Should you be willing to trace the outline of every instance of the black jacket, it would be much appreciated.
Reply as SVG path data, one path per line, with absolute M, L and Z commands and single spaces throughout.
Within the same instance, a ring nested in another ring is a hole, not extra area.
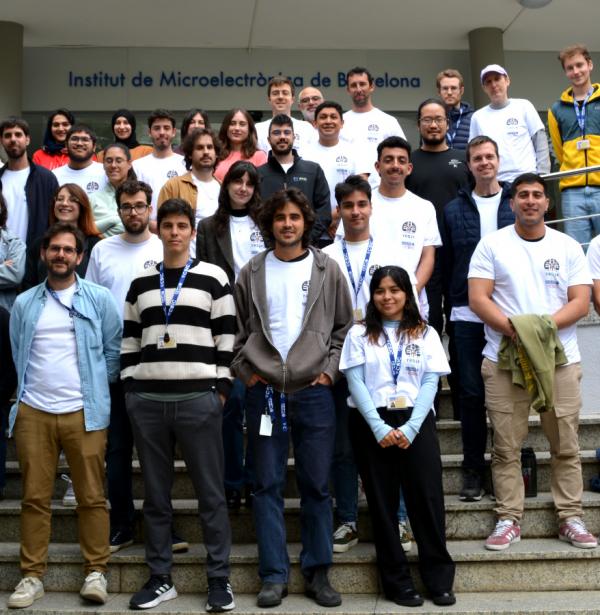
M 279 190 L 295 187 L 302 191 L 308 199 L 315 211 L 317 218 L 311 234 L 313 242 L 318 240 L 322 235 L 326 234 L 331 222 L 331 204 L 329 187 L 323 171 L 319 164 L 300 158 L 295 150 L 293 149 L 294 163 L 286 173 L 270 151 L 268 155 L 268 161 L 257 169 L 261 178 L 260 193 L 263 201 Z
M 449 202 L 444 209 L 443 223 L 441 230 L 444 249 L 444 279 L 450 299 L 451 307 L 468 306 L 468 285 L 467 278 L 471 258 L 474 251 L 481 238 L 480 217 L 477 207 L 471 195 L 471 189 L 460 188 L 456 198 Z M 497 214 L 498 229 L 514 224 L 515 218 L 509 204 L 510 196 L 510 184 L 506 183 L 502 188 L 501 199 Z
M 58 182 L 54 174 L 47 169 L 36 164 L 29 160 L 30 168 L 30 172 L 25 185 L 25 190 L 28 209 L 28 225 L 26 243 L 29 247 L 38 238 L 42 236 L 48 227 L 49 223 L 49 211 L 51 204 L 52 198 L 58 188 Z M 2 176 L 8 168 L 6 164 L 0 170 L 0 191 L 2 188 Z
M 201 220 L 198 225 L 197 232 L 197 243 L 196 254 L 198 259 L 221 267 L 226 272 L 232 289 L 235 281 L 234 270 L 234 262 L 231 235 L 228 230 L 221 235 L 217 235 L 214 216 L 210 216 Z

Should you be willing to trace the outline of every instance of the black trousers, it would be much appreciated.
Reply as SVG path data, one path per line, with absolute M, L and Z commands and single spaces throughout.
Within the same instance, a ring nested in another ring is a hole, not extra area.
M 376 441 L 370 428 L 358 410 L 352 410 L 350 417 L 350 431 L 359 472 L 364 486 L 372 522 L 378 568 L 385 596 L 392 601 L 399 591 L 413 586 L 407 559 L 400 542 L 397 516 L 400 486 L 404 495 L 411 527 L 418 547 L 420 574 L 426 588 L 433 596 L 452 590 L 455 571 L 455 565 L 446 549 L 445 530 L 445 514 L 442 484 L 442 468 L 434 415 L 430 412 L 422 424 L 420 432 L 408 449 L 403 450 L 397 447 L 382 448 Z M 378 410 L 384 421 L 392 427 L 399 427 L 409 419 L 411 410 L 389 411 L 384 408 Z

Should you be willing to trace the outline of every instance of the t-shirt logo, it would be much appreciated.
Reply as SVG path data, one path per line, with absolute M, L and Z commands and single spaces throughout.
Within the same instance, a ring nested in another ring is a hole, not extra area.
M 518 125 L 518 119 L 513 117 L 514 118 L 508 118 L 506 122 L 507 125 L 510 126 L 514 126 Z
M 368 272 L 369 270 L 369 275 L 372 276 L 376 270 L 380 268 L 381 266 L 377 264 L 374 264 L 370 266 Z
M 368 131 L 371 132 L 378 132 L 379 130 L 379 126 L 376 124 L 370 124 L 368 127 Z
M 560 265 L 557 260 L 553 258 L 549 258 L 544 262 L 545 278 L 545 286 L 551 286 L 556 287 L 560 285 L 559 276 Z
M 346 164 L 348 162 L 348 158 L 344 155 L 343 154 L 336 157 L 336 162 L 338 163 L 342 163 Z
M 403 248 L 411 249 L 415 249 L 415 235 L 417 228 L 415 223 L 409 220 L 408 220 L 403 223 L 402 228 L 401 244 Z
M 309 288 L 310 282 L 311 281 L 307 280 L 302 283 L 302 289 L 303 293 L 307 293 Z
M 167 172 L 167 177 L 170 178 L 177 177 L 178 175 L 178 174 L 177 170 L 172 169 Z
M 404 354 L 406 359 L 406 363 L 405 368 L 407 372 L 417 373 L 421 360 L 421 349 L 418 344 L 409 343 L 404 350 Z
M 99 184 L 95 181 L 91 181 L 87 183 L 86 187 L 86 191 L 87 193 L 91 193 L 96 191 L 99 190 Z
M 402 230 L 403 232 L 412 233 L 416 233 L 416 225 L 414 222 L 410 221 L 405 221 L 402 226 Z
M 453 166 L 454 168 L 458 168 L 462 163 L 460 160 L 452 158 L 448 163 L 449 166 Z
M 551 259 L 547 259 L 544 263 L 544 268 L 545 270 L 558 271 L 560 270 L 560 265 L 558 261 L 556 259 L 550 258 Z
M 146 269 L 153 267 L 157 264 L 157 261 L 151 259 L 144 262 L 143 268 Z
M 308 180 L 308 178 L 303 176 L 293 176 L 292 178 L 292 182 L 297 182 L 295 183 L 303 182 L 307 182 Z

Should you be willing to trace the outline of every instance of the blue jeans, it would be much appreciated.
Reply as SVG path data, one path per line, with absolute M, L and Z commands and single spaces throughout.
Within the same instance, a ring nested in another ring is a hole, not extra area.
M 485 468 L 485 462 L 484 458 L 487 438 L 487 432 L 484 383 L 481 375 L 482 353 L 485 344 L 484 325 L 480 323 L 458 321 L 453 323 L 459 370 L 459 393 L 463 448 L 463 468 L 483 472 Z
M 287 396 L 287 420 L 289 432 L 282 431 L 279 393 L 274 394 L 275 419 L 271 436 L 259 436 L 261 417 L 265 410 L 265 385 L 258 383 L 246 391 L 246 410 L 249 439 L 254 447 L 255 471 L 255 494 L 253 509 L 259 556 L 259 575 L 262 581 L 287 583 L 289 573 L 289 559 L 286 547 L 286 533 L 284 515 L 284 489 L 286 481 L 290 431 L 294 448 L 296 477 L 300 495 L 300 513 L 302 548 L 300 555 L 301 570 L 305 573 L 317 567 L 330 566 L 332 561 L 332 515 L 329 482 L 335 439 L 335 410 L 331 388 L 321 385 L 309 386 Z
M 357 522 L 358 490 L 358 474 L 349 432 L 349 414 L 350 410 L 347 404 L 347 398 L 349 394 L 346 379 L 342 377 L 333 388 L 333 392 L 336 414 L 336 424 L 335 447 L 332 468 L 332 479 L 336 502 L 337 516 L 339 523 Z
M 241 492 L 245 485 L 253 485 L 254 478 L 252 446 L 248 443 L 244 463 L 244 442 L 243 433 L 244 403 L 246 391 L 245 386 L 242 381 L 236 378 L 233 382 L 233 387 L 230 395 L 223 408 L 223 441 L 225 464 L 225 489 L 234 490 Z
M 584 186 L 580 187 L 566 189 L 561 192 L 561 205 L 563 218 L 595 214 L 600 214 L 600 187 L 592 186 Z M 593 218 L 579 220 L 565 221 L 564 226 L 565 232 L 581 244 L 587 244 L 598 234 L 600 233 L 600 215 Z M 583 247 L 587 250 L 587 245 Z

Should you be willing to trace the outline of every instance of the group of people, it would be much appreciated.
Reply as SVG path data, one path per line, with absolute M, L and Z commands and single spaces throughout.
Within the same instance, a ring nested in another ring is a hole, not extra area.
M 97 604 L 106 602 L 108 556 L 133 543 L 132 452 L 135 444 L 144 482 L 144 541 L 150 580 L 129 600 L 132 609 L 147 609 L 178 596 L 171 575 L 174 553 L 189 546 L 174 530 L 171 498 L 175 444 L 179 446 L 194 488 L 207 556 L 207 612 L 229 611 L 236 605 L 229 580 L 231 535 L 228 511 L 244 504 L 253 508 L 259 559 L 258 607 L 277 607 L 287 595 L 290 564 L 286 546 L 284 496 L 291 436 L 300 501 L 301 565 L 306 594 L 321 606 L 335 607 L 343 600 L 327 578 L 334 552 L 345 552 L 358 542 L 358 475 L 369 505 L 379 574 L 385 598 L 406 606 L 423 605 L 407 566 L 407 516 L 419 550 L 419 568 L 426 591 L 436 605 L 454 605 L 454 564 L 446 546 L 442 467 L 434 414 L 441 377 L 448 376 L 463 438 L 463 502 L 482 499 L 488 416 L 493 428 L 492 468 L 497 520 L 484 546 L 499 551 L 519 540 L 524 493 L 519 460 L 531 406 L 537 410 L 550 445 L 559 538 L 583 549 L 598 546 L 583 520 L 581 501 L 583 487 L 577 435 L 581 372 L 575 325 L 588 311 L 593 280 L 595 305 L 600 305 L 600 240 L 590 242 L 586 257 L 576 239 L 546 227 L 550 159 L 544 126 L 530 102 L 508 97 L 509 76 L 501 65 L 483 67 L 480 81 L 491 103 L 476 112 L 463 100 L 463 76 L 452 68 L 438 73 L 438 98 L 426 98 L 416 111 L 421 143 L 413 152 L 396 119 L 373 106 L 374 79 L 365 67 L 354 67 L 346 76 L 353 109 L 346 111 L 312 87 L 297 96 L 304 120 L 293 119 L 294 85 L 286 78 L 271 79 L 267 92 L 273 118 L 256 124 L 246 109 L 231 109 L 216 136 L 203 110 L 191 109 L 182 126 L 181 153 L 175 152 L 176 118 L 160 108 L 147 118 L 151 147 L 138 144 L 134 114 L 122 108 L 111 117 L 115 142 L 96 155 L 96 134 L 62 108 L 50 116 L 43 148 L 28 158 L 29 129 L 24 119 L 9 118 L 0 124 L 0 139 L 9 160 L 0 171 L 0 348 L 3 362 L 0 404 L 17 395 L 8 420 L 22 474 L 21 579 L 7 606 L 22 609 L 42 597 L 50 533 L 51 499 L 59 456 L 63 451 L 70 469 L 86 575 L 80 596 Z M 551 111 L 550 133 L 562 168 L 593 163 L 596 85 L 590 85 L 591 59 L 583 46 L 564 49 L 559 56 L 571 85 Z M 570 179 L 562 188 L 578 205 L 591 198 L 591 173 L 584 184 Z M 449 339 L 449 362 L 440 338 L 445 329 Z M 334 487 L 337 527 L 333 520 L 330 480 Z M 110 513 L 104 494 L 105 465 Z

